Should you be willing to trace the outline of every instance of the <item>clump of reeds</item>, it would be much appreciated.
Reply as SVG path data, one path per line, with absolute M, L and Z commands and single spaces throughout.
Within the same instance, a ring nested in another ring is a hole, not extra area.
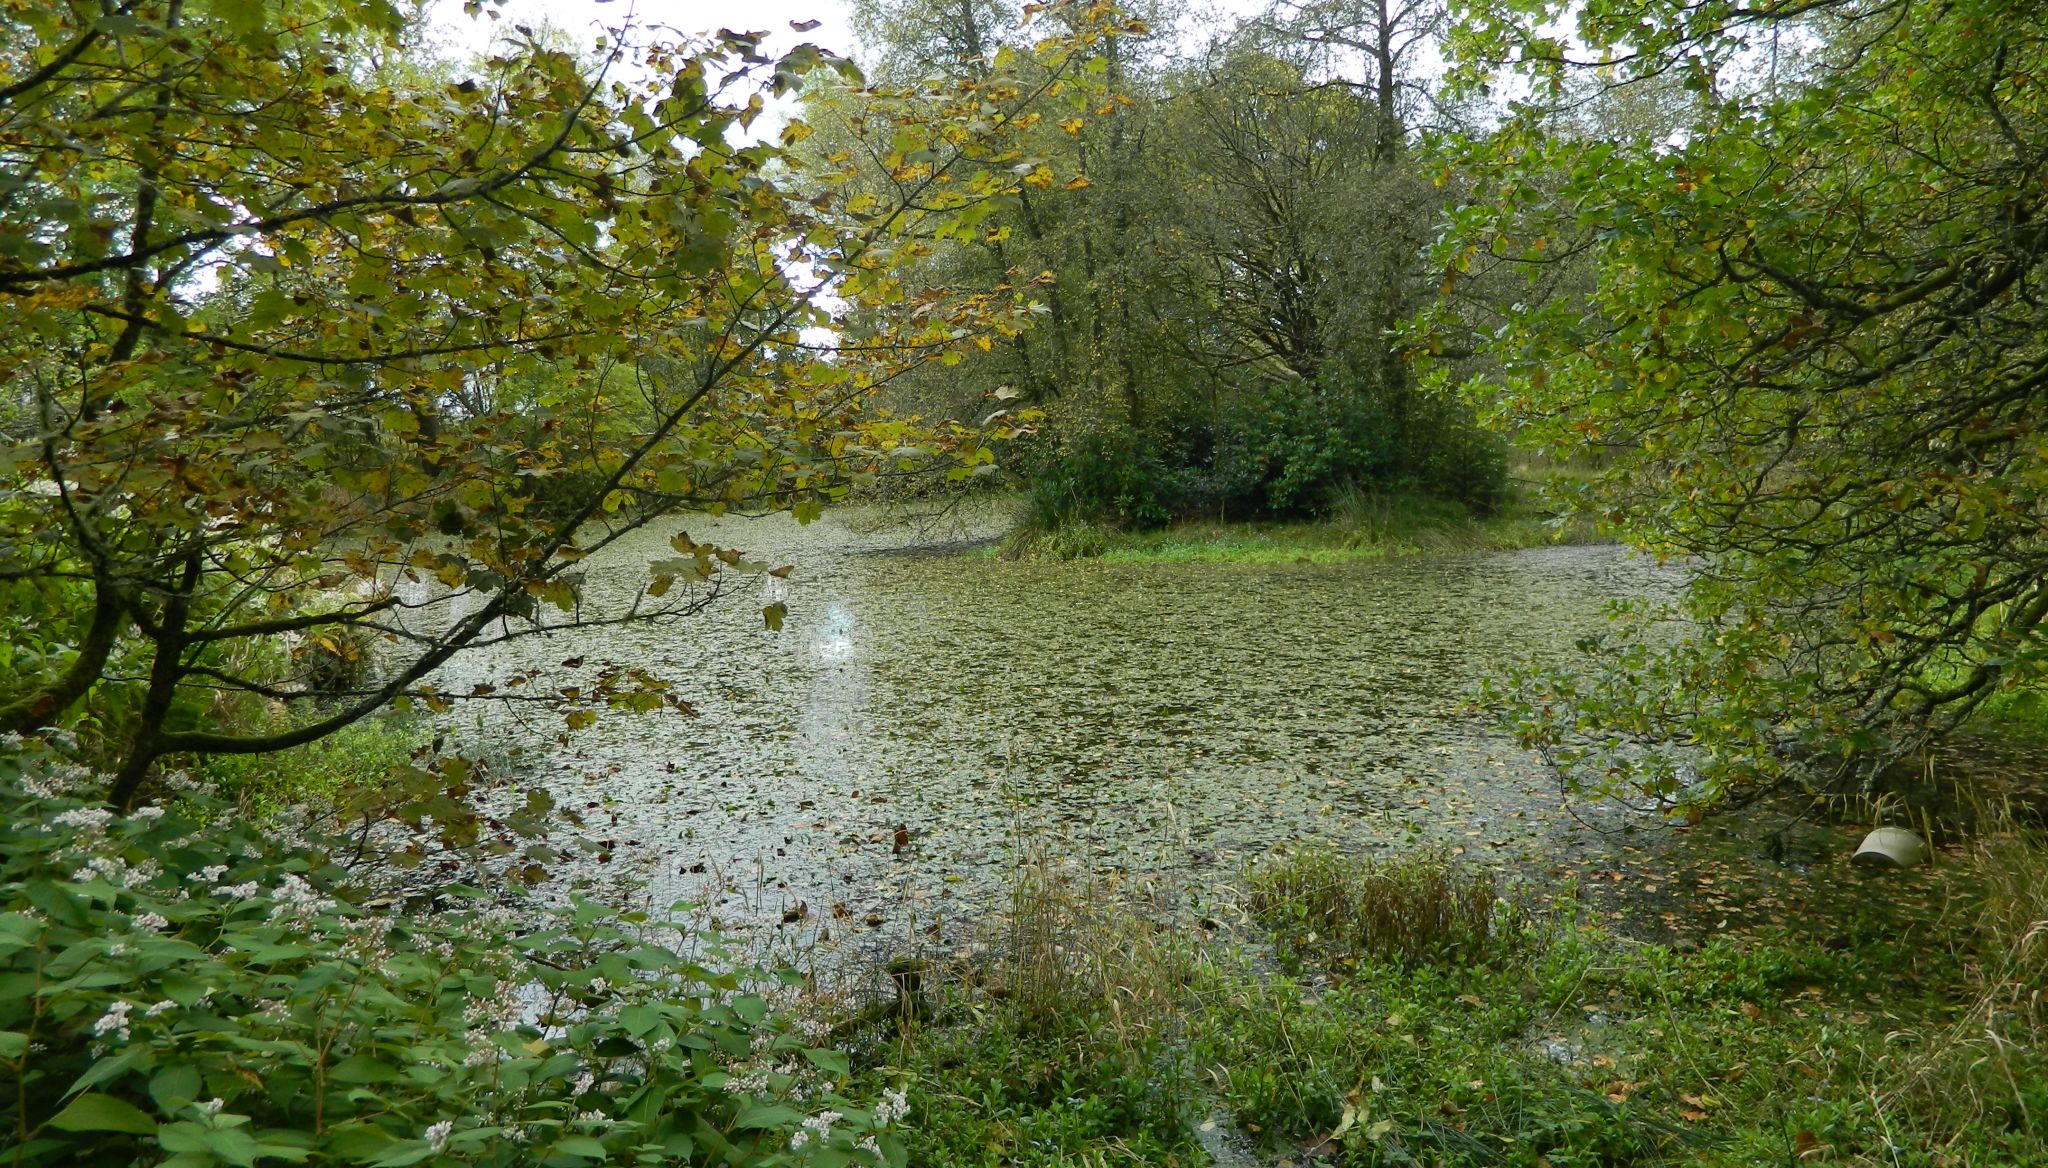
M 1043 1034 L 1071 1033 L 1080 1028 L 1127 1051 L 1162 1035 L 1184 1011 L 1183 986 L 1195 956 L 1174 929 L 1092 874 L 1035 854 L 1027 855 L 1015 878 L 997 976 L 1022 1029 Z
M 1519 905 L 1502 896 L 1494 873 L 1461 865 L 1446 851 L 1432 850 L 1386 859 L 1352 858 L 1328 849 L 1311 849 L 1276 857 L 1250 867 L 1245 874 L 1246 907 L 1252 916 L 1297 950 L 1321 947 L 1338 956 L 1410 966 L 1436 962 L 1475 963 L 1504 952 L 1526 935 L 1527 913 Z

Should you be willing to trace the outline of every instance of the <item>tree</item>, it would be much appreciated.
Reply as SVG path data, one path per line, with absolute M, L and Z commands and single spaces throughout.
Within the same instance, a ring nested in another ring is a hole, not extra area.
M 1439 91 L 1428 75 L 1429 59 L 1438 51 L 1450 20 L 1443 0 L 1275 0 L 1258 22 L 1267 34 L 1286 46 L 1330 83 L 1348 88 L 1369 104 L 1372 115 L 1369 148 L 1374 162 L 1391 163 L 1409 144 L 1409 137 L 1423 121 L 1425 112 L 1439 103 Z
M 976 419 L 987 412 L 992 397 L 1041 407 L 1055 399 L 1082 410 L 1103 406 L 1131 417 L 1144 414 L 1127 346 L 1133 209 L 1152 195 L 1129 186 L 1143 136 L 1143 110 L 1131 93 L 1143 91 L 1143 68 L 1133 56 L 1149 37 L 1146 6 L 1126 6 L 1119 36 L 1099 41 L 1080 75 L 1063 81 L 1018 131 L 1033 165 L 1023 169 L 1017 196 L 993 209 L 978 238 L 935 249 L 911 276 L 940 287 L 956 284 L 1030 283 L 1045 308 L 1040 320 L 953 369 L 929 369 L 892 387 L 892 396 L 947 415 Z M 934 6 L 874 0 L 858 8 L 872 71 L 885 78 L 911 78 L 932 94 L 979 83 L 1032 5 L 981 3 Z M 887 181 L 885 138 L 868 130 L 863 97 L 821 91 L 813 95 L 812 119 L 822 127 L 821 145 L 847 155 L 868 172 L 867 183 Z M 1084 181 L 1051 182 L 1055 170 L 1085 174 Z
M 694 44 L 642 43 L 618 29 L 590 63 L 521 30 L 470 71 L 403 68 L 415 17 L 383 0 L 309 0 L 288 4 L 130 0 L 118 4 L 0 5 L 0 423 L 0 579 L 11 629 L 0 731 L 25 732 L 84 717 L 114 767 L 113 802 L 131 803 L 158 760 L 183 754 L 268 752 L 317 739 L 394 701 L 535 701 L 562 707 L 572 729 L 606 706 L 642 710 L 683 704 L 666 680 L 614 663 L 569 686 L 518 677 L 459 696 L 435 689 L 434 670 L 462 650 L 581 621 L 673 620 L 700 610 L 732 574 L 768 568 L 678 534 L 629 613 L 579 613 L 575 563 L 677 508 L 789 507 L 803 520 L 854 484 L 943 462 L 959 474 L 988 460 L 985 433 L 927 428 L 866 408 L 874 387 L 1028 313 L 1029 298 L 1006 288 L 901 290 L 901 265 L 1017 191 L 1015 124 L 1112 24 L 1107 8 L 1090 8 L 1013 59 L 1031 65 L 1024 84 L 1002 68 L 894 125 L 895 148 L 919 160 L 890 196 L 852 207 L 830 174 L 797 175 L 802 122 L 783 128 L 780 143 L 744 141 L 764 102 L 824 70 L 854 79 L 851 65 L 807 45 L 770 60 L 754 35 L 727 32 Z M 285 726 L 223 726 L 218 704 L 254 697 L 292 709 Z M 832 302 L 861 307 L 863 337 L 807 344 L 804 330 L 832 325 Z M 375 649 L 375 671 L 329 667 Z
M 1001 0 L 947 0 L 938 4 L 898 3 L 887 0 L 856 0 L 852 22 L 862 42 L 873 50 L 878 77 L 890 82 L 915 84 L 939 78 L 977 79 L 988 76 L 998 50 L 1013 45 L 1022 24 L 1020 6 Z
M 1379 119 L 1371 104 L 1345 89 L 1316 86 L 1292 63 L 1254 51 L 1228 56 L 1206 75 L 1183 83 L 1158 143 L 1175 211 L 1169 243 L 1179 277 L 1173 286 L 1192 300 L 1178 307 L 1187 348 L 1219 377 L 1235 370 L 1282 381 L 1314 381 L 1328 364 L 1351 356 L 1371 370 L 1392 346 L 1383 324 L 1416 308 L 1415 278 L 1430 216 L 1428 187 L 1375 161 Z
M 1469 76 L 1514 59 L 1535 93 L 1473 155 L 1476 193 L 1442 254 L 1452 280 L 1506 264 L 1540 268 L 1556 244 L 1591 240 L 1598 280 L 1590 312 L 1534 298 L 1513 308 L 1493 348 L 1505 373 L 1479 390 L 1497 420 L 1555 456 L 1607 459 L 1579 502 L 1642 547 L 1690 565 L 1676 630 L 1639 610 L 1572 675 L 1528 678 L 1517 717 L 1525 740 L 1552 753 L 1576 782 L 1670 801 L 1744 795 L 1784 779 L 1862 781 L 1957 727 L 1997 691 L 2036 684 L 2048 663 L 2048 543 L 2042 540 L 2048 317 L 2040 291 L 2048 249 L 2048 103 L 2040 88 L 2048 42 L 2034 5 L 1995 0 L 1939 5 L 1875 2 L 1669 4 L 1637 1 L 1578 10 L 1574 41 L 1547 34 L 1568 8 L 1546 3 L 1475 4 L 1461 15 Z M 1676 79 L 1701 98 L 1683 132 L 1665 141 L 1596 140 L 1557 132 L 1545 105 L 1572 92 L 1567 77 L 1583 65 L 1628 86 Z M 1805 63 L 1796 75 L 1773 68 L 1788 43 Z

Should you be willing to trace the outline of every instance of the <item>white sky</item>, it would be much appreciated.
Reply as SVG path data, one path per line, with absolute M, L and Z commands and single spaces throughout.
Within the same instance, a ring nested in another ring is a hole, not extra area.
M 644 30 L 663 27 L 686 35 L 724 28 L 769 33 L 763 52 L 775 57 L 806 41 L 842 55 L 860 57 L 860 47 L 852 30 L 850 0 L 637 0 L 506 0 L 495 23 L 482 14 L 472 20 L 463 14 L 461 0 L 437 0 L 436 21 L 443 42 L 458 50 L 480 50 L 488 45 L 493 29 L 518 23 L 551 24 L 573 35 L 578 43 L 588 46 L 605 29 L 630 22 Z M 1262 10 L 1267 0 L 1187 0 L 1178 7 L 1175 21 L 1185 36 L 1198 35 L 1202 29 Z M 819 27 L 803 33 L 793 32 L 790 24 L 816 20 Z
M 449 45 L 479 50 L 488 44 L 494 29 L 524 22 L 530 25 L 551 24 L 570 34 L 578 44 L 588 47 L 605 29 L 630 23 L 644 30 L 636 39 L 648 39 L 647 30 L 661 31 L 661 25 L 684 35 L 723 29 L 771 33 L 763 50 L 773 57 L 807 41 L 841 54 L 851 54 L 856 46 L 850 23 L 850 5 L 844 0 L 747 0 L 746 4 L 723 0 L 510 0 L 497 10 L 501 18 L 494 22 L 487 16 L 465 17 L 460 0 L 440 0 L 436 22 Z M 791 22 L 819 20 L 820 26 L 801 35 L 790 30 Z

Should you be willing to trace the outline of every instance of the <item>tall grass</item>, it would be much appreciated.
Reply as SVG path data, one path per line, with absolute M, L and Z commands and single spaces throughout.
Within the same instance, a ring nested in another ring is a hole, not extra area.
M 1919 1127 L 1943 1138 L 1973 1126 L 2003 1126 L 2035 1132 L 2048 1118 L 2048 932 L 2048 834 L 2019 824 L 2007 805 L 1979 812 L 1980 831 L 1963 863 L 1978 894 L 1963 916 L 1975 943 L 1962 1010 L 1947 1028 L 1936 1030 L 1894 1076 L 1874 1085 L 1873 1099 L 1906 1110 Z
M 220 796 L 239 805 L 244 814 L 264 819 L 296 804 L 334 805 L 349 787 L 375 788 L 392 768 L 407 765 L 413 752 L 430 734 L 425 724 L 404 715 L 368 717 L 327 737 L 292 749 L 265 754 L 205 756 L 194 765 L 199 777 Z
M 912 1164 L 1000 1166 L 1145 1164 L 1189 1168 L 1206 1162 L 1189 1123 L 1194 1108 L 1182 1034 L 1188 1014 L 1184 987 L 1194 952 L 1147 910 L 1125 900 L 1122 889 L 1034 853 L 1018 865 L 1007 918 L 987 925 L 985 961 L 925 967 L 928 1010 L 907 1025 L 898 1013 L 884 1049 L 884 1073 L 910 1082 Z
M 1018 1022 L 1030 1032 L 1051 1036 L 1085 1037 L 1090 1044 L 1106 1044 L 1127 1055 L 1172 1032 L 1184 1010 L 1179 992 L 1194 958 L 1187 945 L 1150 913 L 1121 899 L 1117 891 L 1096 877 L 1037 854 L 1029 854 L 1015 876 L 999 969 Z
M 1333 954 L 1406 966 L 1441 962 L 1476 963 L 1501 954 L 1524 941 L 1529 917 L 1523 907 L 1503 897 L 1492 872 L 1458 866 L 1444 851 L 1428 851 L 1387 859 L 1350 859 L 1328 849 L 1309 849 L 1249 867 L 1245 876 L 1247 910 L 1288 944 L 1298 949 L 1319 945 Z

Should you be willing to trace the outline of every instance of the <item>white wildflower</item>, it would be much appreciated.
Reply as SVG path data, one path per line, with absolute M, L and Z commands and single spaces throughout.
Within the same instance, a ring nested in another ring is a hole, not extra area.
M 94 1023 L 91 1029 L 92 1036 L 102 1038 L 112 1035 L 125 1041 L 129 1036 L 129 1024 L 128 1015 L 132 1008 L 132 1004 L 124 1000 L 118 1000 L 111 1004 L 105 1013 Z
M 803 1120 L 799 1129 L 791 1135 L 790 1146 L 794 1148 L 800 1148 L 814 1139 L 822 1142 L 829 1138 L 831 1127 L 843 1116 L 839 1111 L 826 1110 Z
M 270 919 L 274 921 L 283 920 L 304 924 L 321 913 L 333 908 L 334 902 L 320 895 L 310 884 L 295 874 L 287 874 L 272 895 L 273 903 Z
M 131 818 L 145 823 L 152 822 L 162 818 L 165 813 L 161 807 L 149 806 L 136 809 L 131 814 Z
M 172 1000 L 166 999 L 158 1002 L 147 1008 L 144 1014 L 145 1018 L 155 1018 L 176 1008 L 176 1003 Z
M 45 799 L 65 796 L 84 787 L 91 776 L 80 768 L 46 769 L 41 773 L 23 774 L 20 779 L 22 787 L 32 796 Z
M 198 1104 L 201 1111 L 208 1116 L 218 1115 L 224 1107 L 224 1099 L 216 1097 Z
M 735 1075 L 728 1078 L 722 1089 L 729 1094 L 758 1094 L 766 1092 L 769 1086 L 765 1072 L 757 1070 L 743 1076 Z
M 109 857 L 93 857 L 82 867 L 73 872 L 70 879 L 72 883 L 84 884 L 99 879 L 116 886 L 123 886 L 128 882 L 129 868 L 122 860 Z
M 433 1151 L 437 1153 L 442 1152 L 446 1147 L 453 1128 L 452 1121 L 443 1120 L 428 1127 L 423 1136 Z
M 252 880 L 240 884 L 232 885 L 218 885 L 213 890 L 214 894 L 223 898 L 232 900 L 245 899 L 256 895 L 260 888 L 258 882 Z
M 132 917 L 131 926 L 138 930 L 157 932 L 162 931 L 168 927 L 169 923 L 167 919 L 161 915 L 154 912 L 148 912 Z
M 898 1087 L 883 1091 L 882 1099 L 875 1109 L 875 1121 L 878 1126 L 889 1126 L 901 1120 L 908 1112 L 908 1108 L 906 1092 Z
M 62 826 L 75 827 L 88 834 L 96 834 L 104 829 L 113 817 L 112 812 L 102 808 L 78 808 L 55 816 L 53 822 Z
M 195 883 L 211 885 L 216 883 L 229 871 L 229 866 L 225 864 L 213 864 L 205 867 L 191 874 L 188 879 Z

